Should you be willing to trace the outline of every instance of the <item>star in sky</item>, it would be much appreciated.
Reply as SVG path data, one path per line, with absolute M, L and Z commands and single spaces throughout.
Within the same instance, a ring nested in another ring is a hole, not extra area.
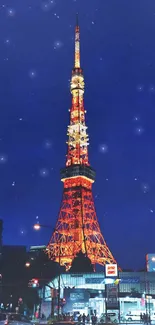
M 41 4 L 41 9 L 46 12 L 49 12 L 52 8 L 53 10 L 53 8 L 55 5 L 56 4 L 54 0 L 49 0 L 47 1 L 43 1 Z
M 7 11 L 8 16 L 10 17 L 14 17 L 15 15 L 15 9 L 11 8 L 10 7 Z
M 141 135 L 144 133 L 144 128 L 141 126 L 139 126 L 135 128 L 135 134 L 140 136 Z
M 103 153 L 107 153 L 108 149 L 108 145 L 106 144 L 101 144 L 99 147 L 100 152 Z
M 41 177 L 43 177 L 44 178 L 49 176 L 49 170 L 47 168 L 43 168 L 41 169 L 40 169 L 39 173 Z
M 63 45 L 63 43 L 59 40 L 57 41 L 55 41 L 54 44 L 54 49 L 57 50 L 55 49 L 60 49 Z
M 155 91 L 155 89 L 154 85 L 150 85 L 149 87 L 149 91 L 150 93 L 154 93 Z
M 5 164 L 7 161 L 7 156 L 4 154 L 0 154 L 0 164 Z
M 10 44 L 10 40 L 8 39 L 6 39 L 5 42 L 5 44 L 9 45 Z
M 37 74 L 35 70 L 30 70 L 29 72 L 29 76 L 32 80 L 33 79 L 35 78 Z
M 140 118 L 139 116 L 134 116 L 133 120 L 135 121 L 133 122 L 137 122 L 141 119 Z
M 137 90 L 140 92 L 142 92 L 144 90 L 144 86 L 145 85 L 141 84 L 137 86 Z
M 46 149 L 50 149 L 52 146 L 52 142 L 50 140 L 46 140 L 45 139 L 44 146 Z
M 148 193 L 150 189 L 150 187 L 148 183 L 142 183 L 142 190 L 144 194 Z

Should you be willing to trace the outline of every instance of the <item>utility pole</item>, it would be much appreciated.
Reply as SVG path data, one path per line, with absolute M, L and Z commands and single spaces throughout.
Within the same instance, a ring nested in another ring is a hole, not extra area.
M 55 289 L 48 284 L 45 284 L 45 286 L 49 287 L 51 292 L 51 315 L 53 318 L 54 314 L 54 303 L 55 293 Z
M 58 321 L 60 317 L 60 242 L 59 245 L 59 270 L 58 285 Z
M 56 290 L 53 288 L 51 288 L 51 317 L 54 317 L 54 306 L 55 292 Z

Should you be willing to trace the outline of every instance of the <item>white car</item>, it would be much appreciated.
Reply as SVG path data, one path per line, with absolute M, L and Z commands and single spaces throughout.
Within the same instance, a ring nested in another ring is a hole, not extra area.
M 153 311 L 150 315 L 151 321 L 155 321 L 155 313 Z
M 0 312 L 0 325 L 29 325 L 31 324 L 29 320 L 24 316 L 19 314 L 13 313 L 6 313 Z
M 140 321 L 140 313 L 135 312 L 131 312 L 131 313 L 126 314 L 125 319 L 127 321 Z

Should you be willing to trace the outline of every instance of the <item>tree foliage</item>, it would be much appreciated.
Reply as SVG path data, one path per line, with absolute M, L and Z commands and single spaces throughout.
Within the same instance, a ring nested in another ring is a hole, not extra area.
M 72 264 L 70 270 L 71 273 L 89 273 L 94 271 L 93 268 L 93 264 L 92 266 L 91 261 L 88 256 L 81 251 L 79 251 L 74 259 L 73 258 Z

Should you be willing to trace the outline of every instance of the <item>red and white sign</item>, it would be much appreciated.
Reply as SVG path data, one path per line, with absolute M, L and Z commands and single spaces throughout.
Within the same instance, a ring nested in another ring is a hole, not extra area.
M 105 273 L 106 277 L 112 276 L 113 277 L 117 277 L 118 273 L 117 264 L 106 264 L 105 267 Z

